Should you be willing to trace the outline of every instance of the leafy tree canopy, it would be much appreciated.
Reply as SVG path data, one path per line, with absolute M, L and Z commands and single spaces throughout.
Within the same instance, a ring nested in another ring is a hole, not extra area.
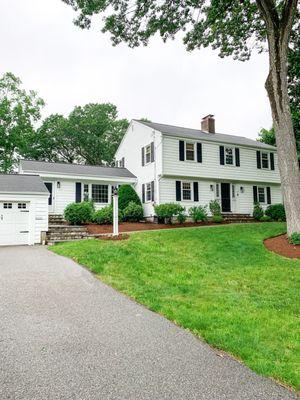
M 0 79 L 0 171 L 5 172 L 11 172 L 21 156 L 27 153 L 32 139 L 34 135 L 34 125 L 40 118 L 40 112 L 44 104 L 43 100 L 33 91 L 26 92 L 21 86 L 21 81 L 11 73 L 5 73 Z

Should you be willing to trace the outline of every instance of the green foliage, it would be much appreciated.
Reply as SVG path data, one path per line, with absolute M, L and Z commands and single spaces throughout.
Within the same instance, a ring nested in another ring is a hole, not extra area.
M 265 249 L 262 242 L 265 238 L 285 233 L 286 227 L 284 223 L 272 223 L 265 224 L 222 225 L 206 228 L 190 228 L 138 233 L 131 235 L 128 241 L 113 242 L 93 240 L 61 244 L 49 248 L 54 252 L 71 258 L 88 268 L 100 277 L 103 281 L 149 308 L 202 338 L 213 346 L 232 354 L 256 372 L 300 389 L 299 374 L 299 340 L 296 333 L 299 325 L 299 277 L 300 260 L 283 258 Z
M 299 232 L 295 232 L 291 234 L 289 238 L 290 243 L 294 245 L 300 245 L 300 234 Z
M 200 221 L 204 222 L 208 220 L 208 217 L 207 206 L 194 206 L 189 209 L 189 215 L 195 223 L 200 222 Z
M 113 222 L 113 207 L 112 205 L 108 205 L 96 211 L 93 215 L 93 222 L 97 223 L 98 224 L 112 224 Z M 121 216 L 119 213 L 119 218 L 121 221 Z
M 224 220 L 223 216 L 221 215 L 216 214 L 212 216 L 212 222 L 217 223 L 222 223 Z
M 123 210 L 129 205 L 129 203 L 133 202 L 136 204 L 142 206 L 141 201 L 134 188 L 130 185 L 121 185 L 118 191 L 118 201 L 119 207 L 122 211 Z
M 82 202 L 80 203 L 72 203 L 67 206 L 64 211 L 64 216 L 65 220 L 69 222 L 72 225 L 80 225 L 84 223 L 90 222 L 92 219 L 93 212 L 93 208 L 91 202 Z
M 280 203 L 278 204 L 269 205 L 264 213 L 268 216 L 273 220 L 276 221 L 285 221 L 286 219 L 284 205 Z
M 212 215 L 215 216 L 220 216 L 221 214 L 221 208 L 220 204 L 218 200 L 211 200 L 209 204 L 209 208 Z
M 40 112 L 45 103 L 41 100 L 34 91 L 27 92 L 21 88 L 22 81 L 11 73 L 5 73 L 0 79 L 0 172 L 10 172 L 17 167 L 20 158 L 26 156 L 28 152 L 31 148 L 31 144 L 34 139 L 35 134 L 34 125 L 40 118 Z
M 134 222 L 138 222 L 142 220 L 143 218 L 143 208 L 141 205 L 137 204 L 133 201 L 132 201 L 124 208 L 123 213 L 123 217 L 124 221 Z
M 264 211 L 261 205 L 257 202 L 258 203 L 254 203 L 253 214 L 253 218 L 256 220 L 260 220 L 264 215 Z
M 185 213 L 184 212 L 180 212 L 179 214 L 178 212 L 177 219 L 178 223 L 183 224 L 185 222 L 186 222 L 187 217 Z
M 273 220 L 267 215 L 263 215 L 260 219 L 261 222 L 269 222 Z
M 159 220 L 166 220 L 167 223 L 172 223 L 172 218 L 180 213 L 184 212 L 185 209 L 180 204 L 174 203 L 164 203 L 166 204 L 161 204 L 154 207 L 156 215 L 157 216 Z

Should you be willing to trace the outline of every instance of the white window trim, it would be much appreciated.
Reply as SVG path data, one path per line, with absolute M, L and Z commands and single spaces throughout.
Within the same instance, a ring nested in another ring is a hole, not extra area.
M 224 146 L 224 165 L 227 166 L 232 167 L 236 166 L 235 151 L 235 147 L 229 146 Z M 226 161 L 226 149 L 231 149 L 232 151 L 232 160 L 233 160 L 232 164 L 228 164 Z
M 82 202 L 85 201 L 84 198 L 84 185 L 88 185 L 88 198 L 89 200 L 94 202 L 94 204 L 101 205 L 109 205 L 111 202 L 111 185 L 104 182 L 102 183 L 94 182 L 92 183 L 82 182 Z M 92 196 L 92 185 L 99 185 L 108 186 L 108 202 L 97 202 L 93 201 Z
M 193 202 L 194 200 L 194 194 L 193 190 L 194 190 L 193 186 L 193 181 L 188 181 L 184 180 L 186 181 L 181 181 L 181 201 L 184 202 Z M 184 183 L 188 183 L 190 184 L 191 198 L 192 199 L 184 199 L 183 196 L 183 185 Z
M 186 162 L 190 162 L 192 163 L 196 162 L 196 142 L 190 141 L 185 141 L 184 144 L 185 142 L 184 149 L 184 158 Z M 186 156 L 187 152 L 187 144 L 189 144 L 193 145 L 194 153 L 194 159 L 192 160 L 188 160 Z
M 270 166 L 271 162 L 270 157 L 270 153 L 265 151 L 261 151 L 260 153 L 261 169 L 268 170 L 270 170 Z M 266 167 L 263 167 L 263 160 L 262 156 L 263 154 L 267 154 L 268 160 L 268 165 L 267 169 Z
M 149 203 L 147 204 L 152 203 L 152 187 L 151 182 L 146 182 L 144 188 L 145 186 L 145 204 L 147 203 Z M 151 186 L 150 187 L 150 200 L 147 200 L 147 185 Z
M 267 191 L 265 186 L 258 186 L 257 189 L 257 199 L 259 204 L 263 204 L 263 205 L 267 204 Z M 261 202 L 259 198 L 259 189 L 263 189 L 264 191 L 264 202 Z
M 151 159 L 152 161 L 152 154 L 151 143 L 145 146 L 144 147 L 144 164 L 145 166 L 150 164 L 152 163 Z M 150 157 L 150 161 L 148 163 L 147 160 L 147 155 L 146 150 L 149 146 L 150 150 L 150 152 L 149 153 Z

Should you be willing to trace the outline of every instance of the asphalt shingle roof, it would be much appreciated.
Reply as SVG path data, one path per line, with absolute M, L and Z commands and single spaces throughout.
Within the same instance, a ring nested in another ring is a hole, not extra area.
M 40 176 L 36 175 L 7 174 L 0 174 L 0 193 L 42 193 L 49 194 L 49 193 Z
M 21 164 L 23 171 L 34 172 L 56 173 L 61 174 L 74 175 L 93 176 L 119 178 L 137 178 L 132 173 L 125 168 L 114 167 L 96 166 L 62 163 L 55 163 L 38 161 L 26 160 L 21 160 Z
M 169 125 L 159 123 L 149 122 L 138 120 L 134 120 L 140 123 L 159 131 L 164 134 L 177 137 L 182 137 L 191 139 L 195 139 L 221 143 L 225 143 L 237 145 L 249 146 L 259 148 L 272 150 L 276 150 L 276 147 L 254 140 L 244 137 L 240 136 L 217 133 L 208 133 L 200 130 Z

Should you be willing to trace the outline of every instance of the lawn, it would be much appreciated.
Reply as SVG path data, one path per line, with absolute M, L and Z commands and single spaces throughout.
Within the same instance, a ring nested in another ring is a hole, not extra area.
M 260 223 L 198 228 L 179 229 L 166 231 L 135 233 L 128 240 L 120 241 L 112 241 L 90 240 L 61 244 L 51 247 L 54 252 L 72 258 L 98 275 L 103 281 L 135 299 L 152 310 L 160 313 L 183 327 L 188 329 L 215 347 L 229 352 L 259 374 L 272 377 L 288 385 L 300 389 L 299 321 L 300 260 L 289 260 L 269 252 L 264 248 L 262 240 L 285 231 L 285 225 L 281 223 Z

